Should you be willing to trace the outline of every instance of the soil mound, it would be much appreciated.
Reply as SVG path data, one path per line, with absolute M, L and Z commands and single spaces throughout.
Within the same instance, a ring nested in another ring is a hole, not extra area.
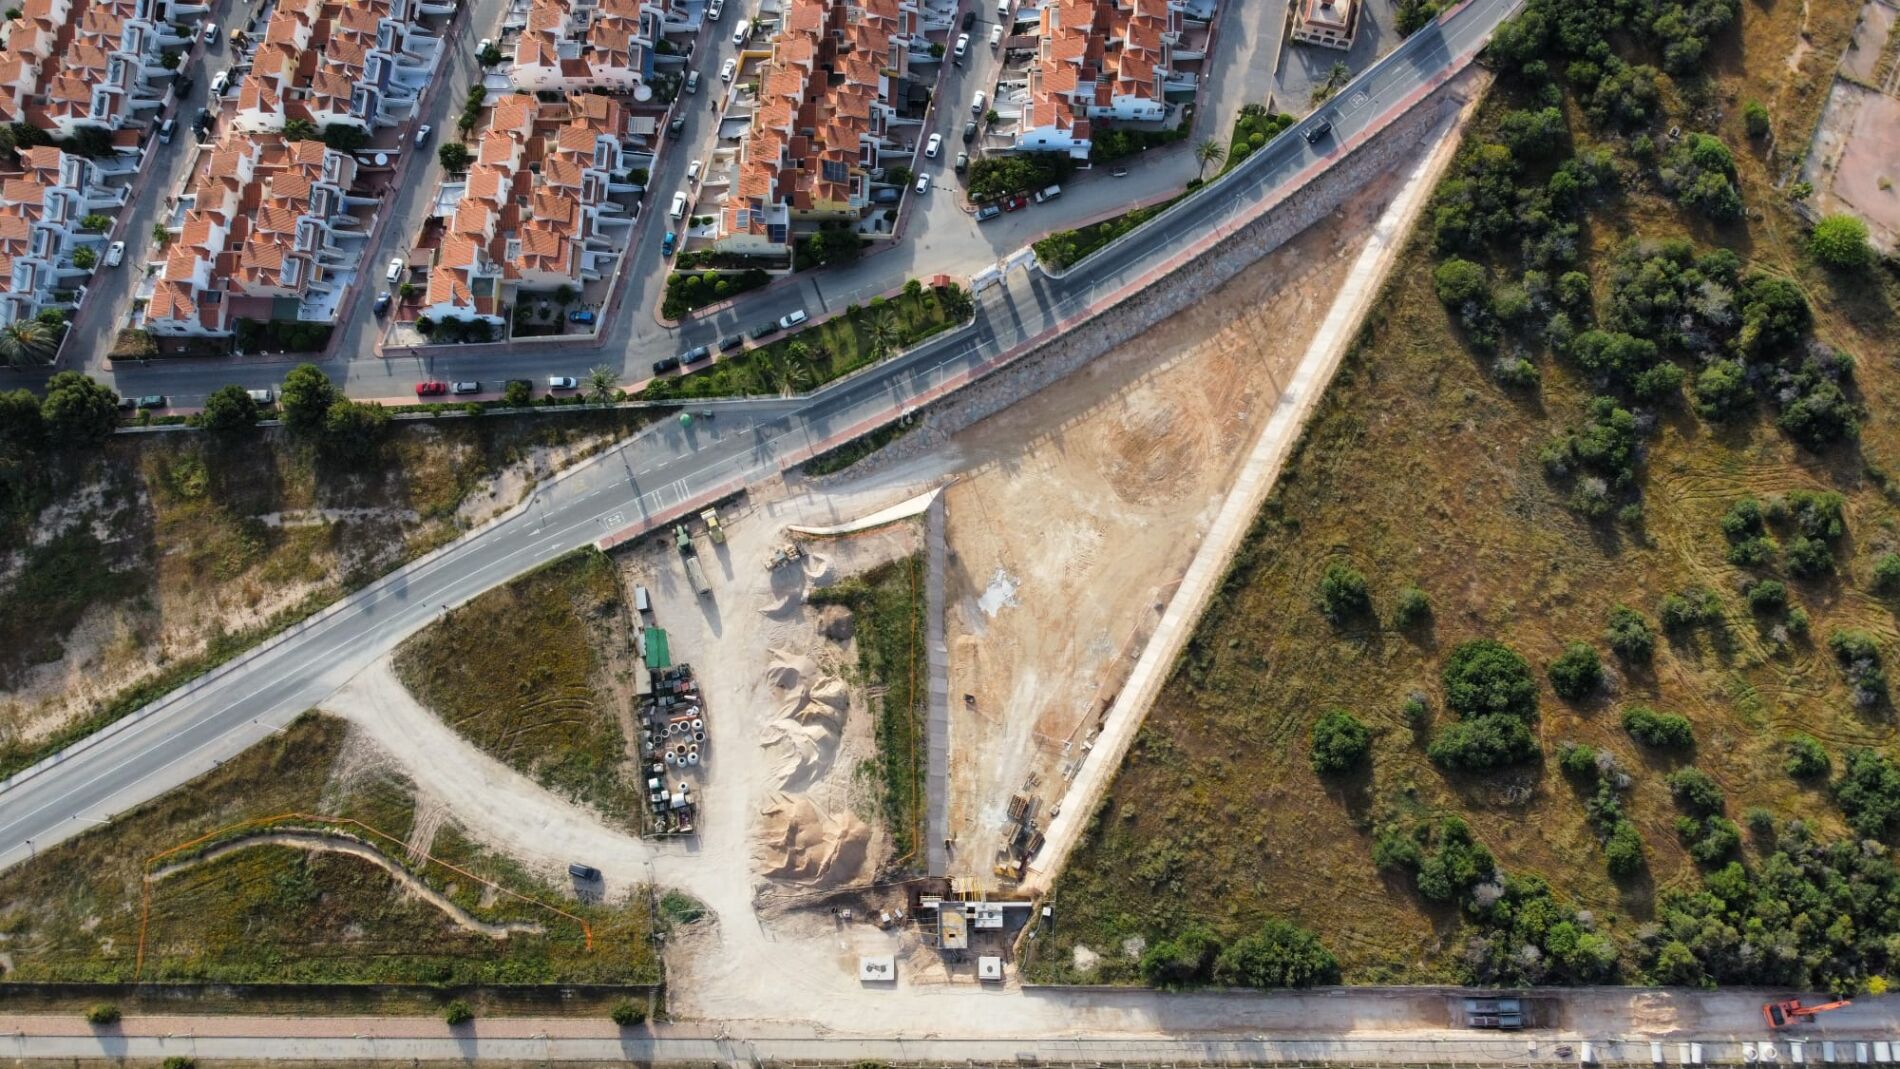
M 810 798 L 774 792 L 763 805 L 756 839 L 755 858 L 763 875 L 823 889 L 842 887 L 864 877 L 871 833 L 869 826 L 850 813 L 823 813 Z

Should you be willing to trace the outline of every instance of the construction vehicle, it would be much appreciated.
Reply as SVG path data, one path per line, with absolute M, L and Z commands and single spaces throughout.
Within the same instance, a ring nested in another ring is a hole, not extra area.
M 715 544 L 721 544 L 725 542 L 725 534 L 715 507 L 703 510 L 700 514 L 701 520 L 706 524 L 708 537 Z
M 700 563 L 689 533 L 685 525 L 681 524 L 676 527 L 676 545 L 681 555 L 689 583 L 700 597 L 709 596 L 711 589 Z
M 766 566 L 768 571 L 772 571 L 784 565 L 800 558 L 803 554 L 802 548 L 795 542 L 788 542 L 774 549 L 770 555 Z
M 1851 1000 L 1840 1000 L 1814 1005 L 1804 1005 L 1798 998 L 1764 1004 L 1763 1015 L 1769 1028 L 1774 1029 L 1786 1028 L 1796 1023 L 1812 1023 L 1817 1014 L 1845 1008 L 1852 1004 Z

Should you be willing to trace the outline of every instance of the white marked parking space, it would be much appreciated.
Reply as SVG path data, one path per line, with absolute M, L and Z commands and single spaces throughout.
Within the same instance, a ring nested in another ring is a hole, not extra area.
M 600 517 L 598 522 L 607 527 L 619 527 L 625 525 L 625 517 L 622 511 L 617 511 Z
M 1345 106 L 1347 111 L 1358 111 L 1370 103 L 1370 96 L 1362 90 L 1354 92 L 1347 100 Z

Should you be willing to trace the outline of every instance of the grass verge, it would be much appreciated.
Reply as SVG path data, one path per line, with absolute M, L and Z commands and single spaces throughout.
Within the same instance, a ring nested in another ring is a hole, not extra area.
M 920 553 L 810 594 L 809 605 L 841 605 L 853 611 L 862 686 L 883 689 L 883 697 L 875 699 L 882 808 L 897 858 L 908 858 L 917 848 L 923 820 L 928 671 L 925 638 L 925 566 Z
M 598 551 L 584 548 L 472 600 L 402 644 L 395 657 L 396 672 L 416 698 L 478 747 L 559 794 L 598 810 L 623 825 L 640 813 L 638 794 L 633 788 L 614 681 L 631 674 L 629 616 L 612 562 Z
M 1119 216 L 1072 230 L 1057 231 L 1033 244 L 1038 260 L 1060 269 L 1072 266 L 1106 245 L 1146 222 L 1182 199 L 1183 194 L 1151 206 L 1139 208 Z

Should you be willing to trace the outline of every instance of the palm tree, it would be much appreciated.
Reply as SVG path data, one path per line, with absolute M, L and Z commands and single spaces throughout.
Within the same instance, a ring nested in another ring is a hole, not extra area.
M 947 318 L 953 323 L 959 323 L 971 317 L 974 311 L 974 301 L 969 291 L 953 282 L 937 291 L 938 297 Z
M 21 320 L 9 324 L 0 330 L 0 355 L 9 367 L 17 369 L 44 362 L 45 357 L 50 354 L 53 347 L 53 333 L 47 324 L 34 320 Z
M 1328 99 L 1351 78 L 1351 71 L 1346 63 L 1336 61 L 1329 69 L 1326 80 L 1311 92 L 1311 102 L 1316 105 Z
M 1198 164 L 1197 173 L 1197 180 L 1203 176 L 1206 167 L 1211 164 L 1218 164 L 1225 159 L 1225 150 L 1218 140 L 1212 137 L 1208 137 L 1196 144 L 1194 152 Z
M 604 365 L 598 365 L 588 371 L 585 383 L 585 392 L 590 401 L 600 404 L 610 403 L 615 399 L 618 389 L 618 376 L 614 368 Z
M 894 312 L 885 306 L 870 317 L 867 327 L 867 333 L 873 360 L 881 360 L 891 354 L 903 342 L 902 333 Z

